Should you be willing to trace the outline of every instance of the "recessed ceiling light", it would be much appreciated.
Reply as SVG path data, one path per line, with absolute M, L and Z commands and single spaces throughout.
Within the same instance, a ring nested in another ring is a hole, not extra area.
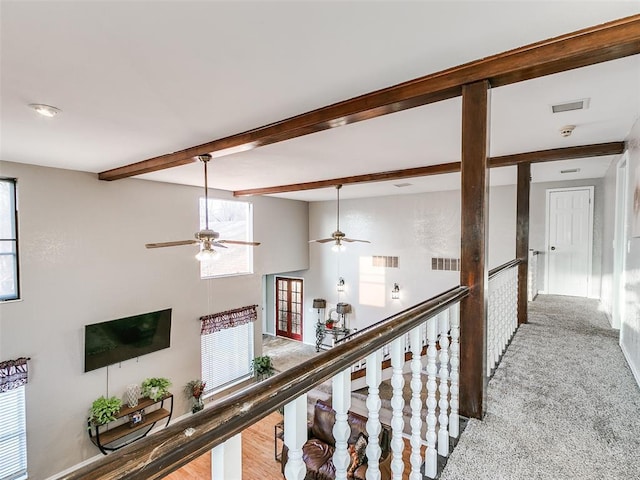
M 33 109 L 38 113 L 43 116 L 48 117 L 53 117 L 62 111 L 55 107 L 49 105 L 41 104 L 29 104 L 29 107 Z

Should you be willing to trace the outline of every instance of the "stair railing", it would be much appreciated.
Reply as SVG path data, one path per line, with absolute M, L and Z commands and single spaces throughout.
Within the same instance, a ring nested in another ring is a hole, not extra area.
M 337 411 L 334 432 L 336 448 L 333 458 L 337 479 L 345 479 L 348 466 L 347 440 L 349 430 L 346 420 L 351 398 L 350 385 L 351 366 L 362 358 L 379 359 L 382 348 L 390 343 L 392 365 L 393 407 L 391 454 L 393 478 L 402 478 L 403 423 L 402 410 L 404 402 L 402 395 L 405 335 L 409 333 L 409 342 L 412 353 L 411 446 L 411 478 L 421 478 L 421 394 L 422 390 L 421 369 L 422 335 L 426 328 L 428 341 L 427 382 L 427 448 L 425 462 L 427 476 L 434 478 L 436 473 L 437 453 L 448 455 L 448 436 L 458 437 L 458 386 L 460 358 L 459 331 L 459 302 L 468 295 L 469 288 L 460 286 L 390 317 L 362 334 L 288 370 L 227 397 L 214 406 L 203 410 L 160 431 L 62 477 L 67 480 L 147 480 L 161 478 L 214 448 L 219 447 L 247 428 L 281 407 L 285 407 L 284 440 L 289 450 L 289 460 L 284 469 L 286 480 L 303 480 L 306 470 L 302 458 L 302 446 L 306 440 L 306 393 L 329 378 L 333 379 L 333 408 Z M 369 435 L 368 466 L 372 471 L 370 478 L 379 478 L 379 447 L 376 432 L 380 432 L 379 416 L 380 400 L 378 395 L 381 376 L 381 367 L 367 371 L 367 383 L 369 387 L 367 431 Z M 439 402 L 436 402 L 436 378 L 440 378 Z M 440 352 L 439 359 L 435 342 L 440 342 Z
M 518 301 L 518 266 L 521 260 L 515 259 L 489 271 L 488 294 L 487 335 L 487 377 L 490 377 L 497 367 L 510 341 L 518 327 L 518 314 L 517 309 Z

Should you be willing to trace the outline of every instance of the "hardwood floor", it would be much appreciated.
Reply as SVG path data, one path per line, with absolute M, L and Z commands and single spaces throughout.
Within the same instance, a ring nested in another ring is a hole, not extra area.
M 242 474 L 231 480 L 276 480 L 284 478 L 281 473 L 281 464 L 274 459 L 274 427 L 282 418 L 279 413 L 273 413 L 250 427 L 242 433 Z M 211 480 L 211 454 L 207 453 L 185 466 L 164 478 L 171 480 Z M 403 453 L 403 459 L 405 466 L 403 479 L 408 479 L 408 473 L 410 469 L 409 459 L 410 449 L 409 441 L 404 438 L 405 446 Z M 424 446 L 421 452 L 424 459 Z

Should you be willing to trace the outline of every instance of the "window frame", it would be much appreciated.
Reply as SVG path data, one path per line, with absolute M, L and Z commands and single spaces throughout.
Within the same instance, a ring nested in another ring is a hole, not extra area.
M 18 454 L 21 458 L 22 462 L 17 462 L 21 468 L 12 472 L 7 476 L 1 477 L 0 480 L 23 480 L 28 478 L 28 463 L 27 440 L 26 417 L 26 389 L 24 384 L 19 387 L 0 393 L 0 405 L 4 406 L 1 410 L 6 412 L 4 401 L 8 398 L 4 395 L 19 395 L 18 400 L 10 399 L 21 407 L 22 412 L 14 412 L 13 417 L 17 419 L 17 423 L 20 423 L 18 431 L 7 437 L 10 439 L 15 437 L 19 439 L 20 446 Z M 0 462 L 4 461 L 0 458 Z M 0 426 L 3 424 L 0 421 Z M 2 439 L 0 434 L 0 441 Z M 0 430 L 1 434 L 3 430 Z
M 17 185 L 17 178 L 0 177 L 0 182 L 10 184 L 12 189 L 13 223 L 13 230 L 14 234 L 13 238 L 0 238 L 0 241 L 5 242 L 14 242 L 14 253 L 0 253 L 0 256 L 11 256 L 15 257 L 15 277 L 14 281 L 15 289 L 15 295 L 9 296 L 4 296 L 0 295 L 0 303 L 17 301 L 21 301 L 20 263 L 19 240 L 18 204 Z
M 242 204 L 247 208 L 247 217 L 246 238 L 225 238 L 225 234 L 221 232 L 221 239 L 236 240 L 253 241 L 253 230 L 254 225 L 253 216 L 253 203 L 237 200 L 231 200 L 208 197 L 209 203 L 207 207 L 209 208 L 209 229 L 216 230 L 212 217 L 215 210 L 215 202 Z M 200 278 L 203 280 L 218 278 L 230 277 L 248 275 L 254 274 L 254 260 L 253 247 L 249 246 L 230 246 L 230 248 L 246 248 L 247 257 L 248 257 L 246 266 L 247 270 L 243 271 L 208 275 L 204 273 L 206 262 L 200 262 Z M 202 205 L 205 201 L 205 197 L 200 197 L 199 202 L 199 217 L 200 229 L 205 228 L 204 211 Z M 224 249 L 218 249 L 222 256 L 225 254 Z M 219 259 L 210 260 L 214 265 Z

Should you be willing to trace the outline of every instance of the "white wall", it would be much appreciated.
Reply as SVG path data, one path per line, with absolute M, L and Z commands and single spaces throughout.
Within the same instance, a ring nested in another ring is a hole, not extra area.
M 589 296 L 593 298 L 600 298 L 600 279 L 602 258 L 604 210 L 603 178 L 556 182 L 532 183 L 530 199 L 530 225 L 529 248 L 543 252 L 538 257 L 538 268 L 537 287 L 539 291 L 546 291 L 545 278 L 545 268 L 546 254 L 545 247 L 546 193 L 547 189 L 582 186 L 594 186 L 594 211 L 593 234 L 592 267 Z
M 635 123 L 627 140 L 629 159 L 629 179 L 627 204 L 628 208 L 628 215 L 627 219 L 629 236 L 627 240 L 627 252 L 625 270 L 625 285 L 624 289 L 625 301 L 625 312 L 622 322 L 620 334 L 620 344 L 638 383 L 640 386 L 640 237 L 633 237 L 633 218 L 635 214 L 640 222 L 640 210 L 637 205 L 638 199 L 633 195 L 640 195 L 640 178 L 640 118 Z M 637 208 L 634 214 L 634 204 Z
M 459 271 L 435 271 L 431 269 L 431 257 L 460 258 L 460 190 L 419 194 L 348 200 L 341 201 L 340 229 L 349 237 L 370 240 L 372 244 L 350 243 L 344 253 L 331 252 L 331 244 L 310 244 L 310 270 L 303 273 L 305 278 L 305 312 L 306 316 L 304 341 L 311 344 L 315 342 L 315 325 L 317 313 L 312 307 L 313 298 L 326 298 L 327 312 L 339 302 L 351 303 L 354 311 L 348 317 L 348 327 L 360 329 L 459 284 Z M 515 258 L 515 229 L 516 201 L 515 186 L 492 188 L 490 193 L 489 269 Z M 310 203 L 309 239 L 328 237 L 336 228 L 336 201 Z M 370 267 L 372 255 L 399 256 L 399 268 Z M 391 300 L 391 291 L 394 281 L 401 287 L 400 300 Z M 335 285 L 341 275 L 346 281 L 345 293 L 338 295 Z
M 200 377 L 199 316 L 245 305 L 262 303 L 261 278 L 266 273 L 304 269 L 308 266 L 308 223 L 306 203 L 263 197 L 249 199 L 254 205 L 254 237 L 263 244 L 255 249 L 255 275 L 200 281 L 194 246 L 150 250 L 143 248 L 146 242 L 189 239 L 198 228 L 198 199 L 203 192 L 198 188 L 131 179 L 109 182 L 97 181 L 97 175 L 0 161 L 0 175 L 18 178 L 20 253 L 22 301 L 0 304 L 0 360 L 29 356 L 30 377 L 27 389 L 27 420 L 29 476 L 34 479 L 46 478 L 99 453 L 87 437 L 86 424 L 88 410 L 93 400 L 101 395 L 123 395 L 126 385 L 153 376 L 168 377 L 173 383 L 175 418 L 189 409 L 181 390 L 188 380 Z M 109 368 L 83 373 L 83 326 L 88 324 L 160 309 L 173 307 L 171 347 Z M 213 196 L 230 199 L 230 193 L 216 191 Z M 259 344 L 262 323 L 259 318 L 256 339 Z

